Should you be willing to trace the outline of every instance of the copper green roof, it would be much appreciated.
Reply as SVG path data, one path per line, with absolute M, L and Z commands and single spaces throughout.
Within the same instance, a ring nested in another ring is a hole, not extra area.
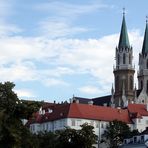
M 123 48 L 130 47 L 128 35 L 127 30 L 125 18 L 124 14 L 123 16 L 122 25 L 121 29 L 119 42 L 118 46 L 119 48 Z
M 148 23 L 146 23 L 146 26 L 144 38 L 142 50 L 142 54 L 144 54 L 148 53 Z

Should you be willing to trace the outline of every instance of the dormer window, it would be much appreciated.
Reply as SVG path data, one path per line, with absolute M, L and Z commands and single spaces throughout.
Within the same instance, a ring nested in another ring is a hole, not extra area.
M 48 113 L 52 113 L 54 111 L 52 109 L 48 109 Z

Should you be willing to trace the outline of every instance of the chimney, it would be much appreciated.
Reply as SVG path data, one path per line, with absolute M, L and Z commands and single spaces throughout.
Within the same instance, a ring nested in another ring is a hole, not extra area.
M 107 103 L 104 103 L 103 106 L 107 106 Z
M 76 103 L 79 104 L 79 100 L 77 99 L 76 98 Z
M 73 99 L 71 97 L 69 100 L 70 103 L 73 103 Z
M 93 101 L 91 100 L 92 101 L 88 101 L 89 106 L 90 105 L 93 105 Z
M 148 102 L 146 105 L 146 109 L 148 112 Z
M 42 114 L 44 115 L 45 114 L 45 110 L 42 110 Z

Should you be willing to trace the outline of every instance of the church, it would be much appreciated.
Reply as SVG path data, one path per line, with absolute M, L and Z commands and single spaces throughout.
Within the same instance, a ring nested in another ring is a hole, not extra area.
M 121 29 L 118 46 L 115 49 L 115 56 L 116 64 L 113 69 L 114 79 L 114 84 L 111 90 L 111 95 L 104 96 L 90 99 L 73 96 L 69 103 L 65 102 L 60 104 L 52 103 L 47 103 L 41 107 L 39 111 L 35 113 L 33 119 L 31 119 L 26 123 L 32 133 L 37 133 L 41 131 L 54 131 L 62 129 L 66 127 L 70 127 L 76 129 L 80 129 L 80 125 L 87 123 L 95 127 L 94 128 L 95 134 L 98 135 L 98 142 L 102 138 L 102 134 L 103 134 L 107 126 L 110 121 L 117 120 L 125 122 L 132 130 L 136 129 L 140 132 L 144 131 L 148 125 L 148 23 L 146 20 L 146 26 L 145 31 L 142 48 L 139 54 L 139 69 L 137 73 L 138 77 L 138 90 L 134 84 L 134 80 L 135 68 L 133 64 L 133 54 L 134 50 L 130 44 L 125 18 L 125 14 L 123 12 L 123 16 Z
M 144 104 L 148 103 L 148 22 L 146 19 L 146 26 L 145 31 L 141 53 L 139 53 L 139 70 L 137 71 L 138 79 L 138 90 L 135 85 L 135 88 L 134 85 L 134 80 L 135 68 L 133 64 L 133 54 L 134 50 L 130 44 L 128 34 L 125 17 L 125 13 L 123 13 L 123 18 L 122 23 L 119 40 L 118 46 L 115 49 L 115 56 L 116 64 L 114 68 L 113 67 L 114 81 L 114 85 L 111 90 L 111 95 L 104 96 L 95 98 L 92 98 L 88 100 L 87 98 L 73 97 L 72 101 L 77 101 L 80 103 L 88 104 L 91 100 L 94 105 L 104 106 L 108 106 L 125 108 L 127 107 L 129 103 L 137 103 Z

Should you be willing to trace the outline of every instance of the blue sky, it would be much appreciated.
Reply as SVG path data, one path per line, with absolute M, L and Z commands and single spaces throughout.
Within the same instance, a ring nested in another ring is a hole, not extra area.
M 113 81 L 113 69 L 115 53 L 115 48 L 118 44 L 122 18 L 122 8 L 126 7 L 126 21 L 129 34 L 129 39 L 134 51 L 134 58 L 133 62 L 138 69 L 138 54 L 141 50 L 146 18 L 148 14 L 148 1 L 146 0 L 141 1 L 137 0 L 73 0 L 1 0 L 0 3 L 0 55 L 0 81 L 13 81 L 16 85 L 15 90 L 20 98 L 34 100 L 42 100 L 52 102 L 55 100 L 58 102 L 70 99 L 73 95 L 87 98 L 96 97 L 109 94 Z M 135 83 L 136 81 L 136 74 L 135 76 Z

